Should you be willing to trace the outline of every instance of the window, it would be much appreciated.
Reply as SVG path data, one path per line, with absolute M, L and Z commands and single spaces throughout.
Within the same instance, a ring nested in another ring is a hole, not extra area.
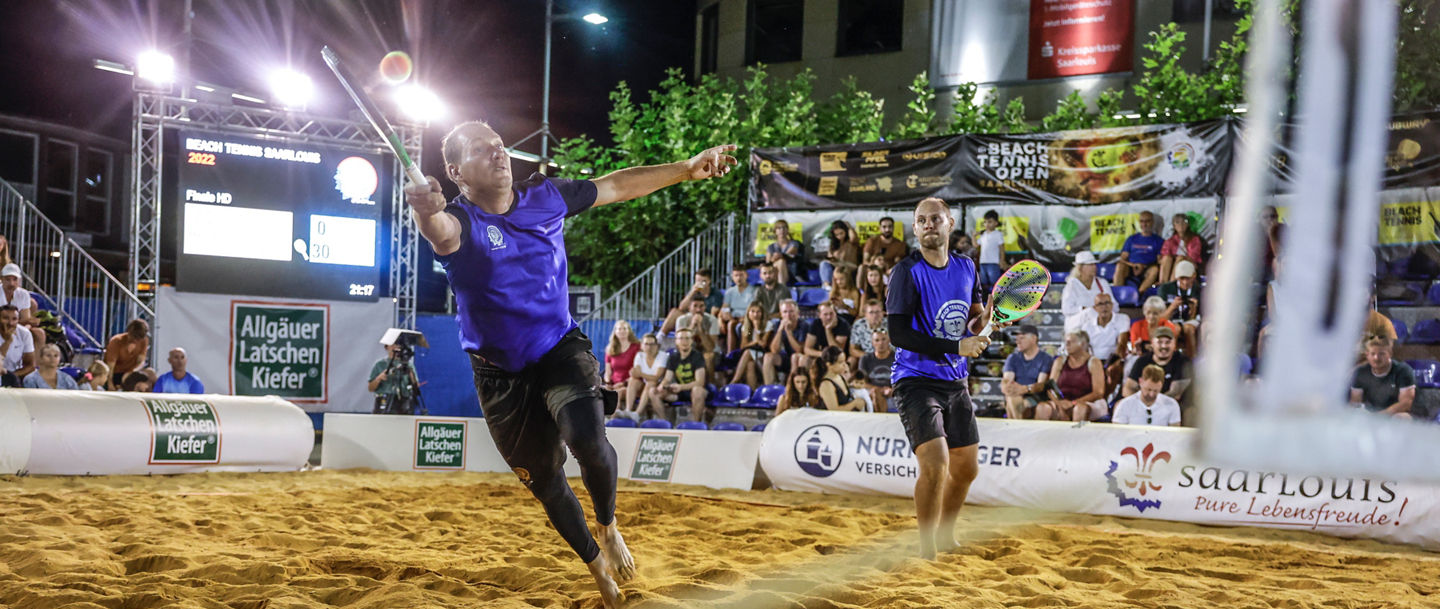
M 52 221 L 63 228 L 73 228 L 76 197 L 76 174 L 79 162 L 77 144 L 52 139 L 46 142 L 43 175 L 44 197 L 37 204 L 41 211 Z
M 719 2 L 704 8 L 701 13 L 700 33 L 701 39 L 699 74 L 713 74 L 717 69 L 718 39 L 719 22 L 718 17 Z
M 37 149 L 37 139 L 35 135 L 4 131 L 0 131 L 0 177 L 18 188 L 22 186 L 33 188 L 36 178 L 35 173 Z
M 764 63 L 771 64 L 797 61 L 802 58 L 802 42 L 804 5 L 803 0 L 749 0 L 747 12 L 746 64 Z
M 1172 21 L 1179 24 L 1194 23 L 1200 23 L 1204 22 L 1205 8 L 1207 2 L 1213 3 L 1212 10 L 1212 18 L 1219 20 L 1234 20 L 1244 16 L 1246 11 L 1237 8 L 1235 0 L 1172 0 Z
M 110 205 L 116 190 L 114 167 L 112 154 L 104 150 L 90 149 L 86 153 L 85 172 L 82 177 L 81 191 L 84 197 L 80 200 L 75 220 L 77 230 L 90 233 L 104 235 L 109 233 L 109 217 Z
M 902 44 L 904 0 L 841 0 L 839 4 L 836 56 L 840 57 L 901 51 Z

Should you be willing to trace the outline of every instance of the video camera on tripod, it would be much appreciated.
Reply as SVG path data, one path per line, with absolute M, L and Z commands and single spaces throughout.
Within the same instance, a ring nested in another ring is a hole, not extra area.
M 394 385 L 395 391 L 381 392 L 375 396 L 374 414 L 428 414 L 428 410 L 424 405 L 418 382 L 415 382 L 413 359 L 415 346 L 428 348 L 428 342 L 421 332 L 399 328 L 389 328 L 378 342 L 387 347 L 394 346 L 395 350 L 388 360 L 385 372 L 387 380 L 397 374 L 401 376 L 401 380 Z M 399 387 L 407 387 L 414 392 L 400 391 Z M 418 413 L 415 408 L 415 403 L 419 405 Z

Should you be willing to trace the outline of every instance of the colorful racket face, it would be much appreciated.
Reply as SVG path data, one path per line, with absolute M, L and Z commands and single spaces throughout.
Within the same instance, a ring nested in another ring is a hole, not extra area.
M 1011 323 L 1027 316 L 1039 308 L 1051 281 L 1049 271 L 1037 262 L 1029 259 L 1016 263 L 1000 277 L 992 289 L 990 319 L 981 335 L 988 336 L 995 324 Z

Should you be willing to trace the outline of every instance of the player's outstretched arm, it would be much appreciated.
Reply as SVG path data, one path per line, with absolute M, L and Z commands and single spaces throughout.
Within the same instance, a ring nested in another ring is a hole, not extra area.
M 446 255 L 457 251 L 460 245 L 461 229 L 458 219 L 445 212 L 446 203 L 438 180 L 432 176 L 427 176 L 428 185 L 409 184 L 404 191 L 407 203 L 415 215 L 417 227 L 422 235 L 430 243 L 436 255 Z
M 710 148 L 685 161 L 665 164 L 627 168 L 610 173 L 593 180 L 598 192 L 594 206 L 625 201 L 647 195 L 657 190 L 688 180 L 699 180 L 726 175 L 738 162 L 736 158 L 728 153 L 737 149 L 736 145 L 730 144 Z

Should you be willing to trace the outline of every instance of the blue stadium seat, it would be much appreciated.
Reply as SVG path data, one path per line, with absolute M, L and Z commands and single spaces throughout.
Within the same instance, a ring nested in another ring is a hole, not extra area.
M 616 427 L 635 428 L 639 425 L 632 419 L 622 416 L 618 416 L 606 422 L 605 427 Z
M 87 371 L 73 366 L 60 367 L 59 370 L 69 375 L 78 382 L 81 381 L 81 378 Z
M 750 431 L 755 432 L 763 432 L 767 424 L 763 422 L 757 424 L 750 429 Z
M 1109 281 L 1113 281 L 1114 274 L 1117 267 L 1117 263 L 1097 263 L 1097 274 Z
M 712 404 L 721 407 L 739 407 L 749 400 L 752 392 L 751 388 L 747 385 L 742 383 L 735 383 L 726 386 L 720 390 L 719 394 Z
M 818 269 L 811 268 L 803 271 L 796 277 L 792 278 L 791 285 L 798 286 L 804 287 L 809 286 L 818 286 L 822 284 Z
M 1244 353 L 1239 354 L 1239 367 L 1241 376 L 1247 376 L 1251 374 L 1253 369 L 1253 362 L 1250 356 Z
M 1434 305 L 1440 304 L 1440 283 L 1431 285 L 1427 293 L 1427 300 L 1429 304 Z
M 829 299 L 829 291 L 822 288 L 815 288 L 802 291 L 797 299 L 797 304 L 802 308 L 812 308 L 817 307 L 819 303 L 823 302 Z
M 1066 283 L 1069 273 L 1064 271 L 1051 271 L 1051 281 L 1055 284 L 1062 284 Z
M 640 428 L 663 429 L 671 429 L 672 427 L 671 423 L 664 419 L 649 419 L 638 424 Z
M 1408 336 L 1408 327 L 1402 320 L 1392 320 L 1392 323 L 1397 336 L 1397 342 L 1405 342 Z
M 783 395 L 785 388 L 783 385 L 776 384 L 774 385 L 764 385 L 755 390 L 747 404 L 750 408 L 762 408 L 771 409 L 775 408 L 779 398 Z
M 712 429 L 718 431 L 747 431 L 744 425 L 737 422 L 728 421 L 715 424 Z
M 1124 285 L 1120 286 L 1112 286 L 1112 293 L 1117 304 L 1122 307 L 1136 307 L 1140 306 L 1140 296 L 1137 288 L 1129 285 Z
M 753 267 L 746 270 L 748 279 L 750 285 L 758 285 L 761 283 L 760 272 L 760 267 Z
M 708 430 L 709 428 L 704 422 L 698 421 L 684 421 L 677 424 L 674 428 L 680 430 Z
M 1440 362 L 1432 360 L 1412 360 L 1407 363 L 1414 369 L 1417 388 L 1440 388 Z
M 1428 319 L 1417 323 L 1412 333 L 1408 342 L 1420 344 L 1440 344 L 1440 320 Z

